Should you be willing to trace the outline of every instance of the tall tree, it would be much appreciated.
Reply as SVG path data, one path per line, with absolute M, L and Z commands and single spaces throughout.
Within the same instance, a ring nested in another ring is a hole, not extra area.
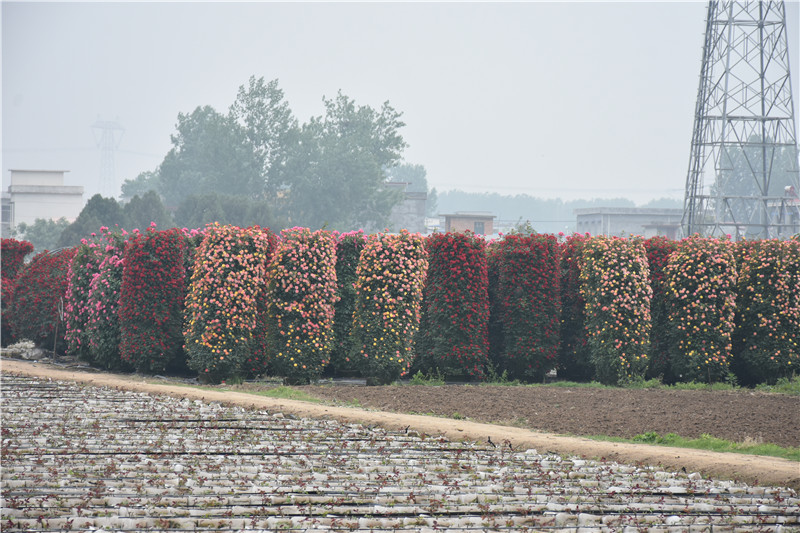
M 142 196 L 149 191 L 159 191 L 158 173 L 153 171 L 143 171 L 135 179 L 125 179 L 121 187 L 121 200 L 128 201 L 135 196 Z
M 401 114 L 385 101 L 379 112 L 369 106 L 358 106 L 340 91 L 335 99 L 322 98 L 326 109 L 325 116 L 312 118 L 301 130 L 301 136 L 288 162 L 289 189 L 286 193 L 288 212 L 291 223 L 316 228 L 327 226 L 338 229 L 379 228 L 385 224 L 392 207 L 400 200 L 398 193 L 384 186 L 387 169 L 397 164 L 406 145 L 398 130 L 405 124 L 400 120 Z
M 224 193 L 258 197 L 263 191 L 263 183 L 261 177 L 261 165 L 248 143 L 243 129 L 229 117 L 221 114 L 209 106 L 197 107 L 191 114 L 178 114 L 177 134 L 171 136 L 173 147 L 167 154 L 159 168 L 159 190 L 167 206 L 177 206 L 183 198 L 192 194 Z
M 150 226 L 152 222 L 156 223 L 157 228 L 162 229 L 168 229 L 175 226 L 171 214 L 165 208 L 160 198 L 154 191 L 150 190 L 141 196 L 135 196 L 124 206 L 124 210 L 128 223 L 133 228 L 145 229 Z
M 125 213 L 119 203 L 114 198 L 105 198 L 96 193 L 86 204 L 74 222 L 64 229 L 59 238 L 58 243 L 59 247 L 77 246 L 83 238 L 89 237 L 93 233 L 99 233 L 101 226 L 112 227 L 116 225 L 124 228 L 127 224 L 127 219 Z
M 240 126 L 244 133 L 246 140 L 260 164 L 261 176 L 267 198 L 274 200 L 278 190 L 285 182 L 286 165 L 291 149 L 299 140 L 300 129 L 297 121 L 284 97 L 284 92 L 279 88 L 277 79 L 266 83 L 263 77 L 257 79 L 252 75 L 247 86 L 240 86 L 236 99 L 229 111 L 229 118 Z
M 49 219 L 36 218 L 33 224 L 20 223 L 14 229 L 14 236 L 19 239 L 27 241 L 34 245 L 34 249 L 37 253 L 46 250 L 53 250 L 57 249 L 61 233 L 71 224 L 63 217 L 56 221 Z

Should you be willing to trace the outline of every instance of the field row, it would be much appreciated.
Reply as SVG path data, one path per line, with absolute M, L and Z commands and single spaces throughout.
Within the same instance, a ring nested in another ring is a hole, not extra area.
M 3 375 L 2 380 L 2 528 L 8 531 L 126 531 L 146 529 L 199 530 L 342 530 L 449 529 L 456 530 L 513 529 L 528 530 L 584 528 L 593 531 L 646 527 L 655 531 L 800 531 L 800 499 L 791 489 L 754 487 L 728 481 L 707 481 L 697 474 L 675 474 L 652 469 L 512 449 L 508 443 L 454 442 L 415 433 L 321 420 L 299 419 L 281 414 L 44 380 Z

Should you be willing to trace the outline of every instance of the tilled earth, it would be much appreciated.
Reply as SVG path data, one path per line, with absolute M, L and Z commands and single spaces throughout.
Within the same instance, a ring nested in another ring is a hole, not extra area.
M 418 434 L 326 420 L 295 417 L 253 408 L 225 407 L 214 403 L 4 374 L 2 378 L 2 529 L 9 531 L 112 531 L 155 530 L 226 531 L 255 530 L 447 530 L 460 531 L 532 530 L 633 531 L 799 531 L 800 500 L 791 489 L 757 487 L 731 481 L 712 481 L 693 473 L 671 473 L 655 468 L 587 460 L 475 442 L 455 442 Z
M 330 401 L 334 401 L 387 411 L 427 414 L 524 427 L 542 431 L 575 435 L 604 435 L 628 438 L 648 432 L 661 434 L 674 433 L 687 438 L 695 438 L 705 434 L 737 442 L 751 441 L 772 443 L 789 447 L 800 447 L 800 397 L 747 391 L 662 390 L 658 389 L 613 389 L 468 385 L 367 387 L 347 385 L 313 385 L 299 388 L 310 395 Z

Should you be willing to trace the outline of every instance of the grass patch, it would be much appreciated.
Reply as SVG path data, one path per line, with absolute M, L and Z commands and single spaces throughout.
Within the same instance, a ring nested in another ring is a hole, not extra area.
M 420 385 L 437 386 L 445 385 L 445 380 L 443 375 L 437 369 L 426 374 L 419 370 L 409 381 L 409 385 L 420 386 Z
M 300 391 L 288 386 L 281 385 L 262 391 L 247 391 L 247 393 L 273 398 L 293 400 L 317 403 L 322 403 L 321 400 L 302 391 Z
M 773 444 L 747 440 L 740 443 L 718 438 L 705 434 L 698 438 L 685 438 L 670 432 L 662 436 L 655 432 L 648 432 L 629 439 L 609 436 L 589 436 L 585 437 L 593 440 L 628 443 L 641 443 L 669 447 L 696 449 L 718 452 L 733 453 L 778 457 L 800 462 L 800 447 L 783 447 Z
M 769 385 L 763 384 L 756 387 L 755 389 L 763 392 L 793 395 L 800 395 L 800 376 L 794 376 L 791 378 L 780 378 L 775 385 Z

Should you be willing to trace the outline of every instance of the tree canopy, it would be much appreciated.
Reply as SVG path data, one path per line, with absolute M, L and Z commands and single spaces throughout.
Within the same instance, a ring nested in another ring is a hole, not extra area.
M 129 199 L 153 189 L 176 214 L 176 222 L 198 221 L 214 215 L 229 220 L 237 216 L 232 210 L 241 209 L 246 219 L 319 228 L 324 226 L 343 230 L 380 228 L 385 225 L 392 208 L 401 198 L 397 191 L 385 186 L 388 171 L 399 163 L 406 144 L 400 133 L 402 126 L 401 115 L 387 101 L 378 109 L 358 104 L 340 91 L 334 98 L 323 98 L 325 113 L 299 125 L 277 81 L 251 77 L 246 85 L 241 86 L 226 115 L 209 106 L 200 106 L 190 113 L 179 113 L 175 132 L 171 137 L 172 147 L 156 170 L 143 173 L 123 184 L 123 196 Z M 242 198 L 236 208 L 230 196 Z

